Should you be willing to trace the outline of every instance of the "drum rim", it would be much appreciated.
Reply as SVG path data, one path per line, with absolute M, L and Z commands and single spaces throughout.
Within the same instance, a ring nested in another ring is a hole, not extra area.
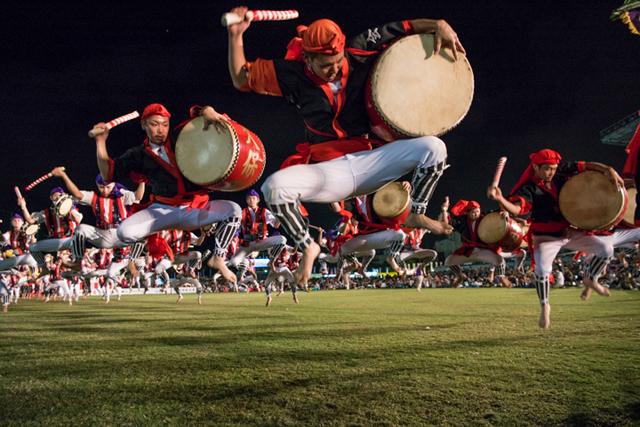
M 394 42 L 382 52 L 376 60 L 370 72 L 368 88 L 369 96 L 371 100 L 370 104 L 375 110 L 379 118 L 391 129 L 394 134 L 401 136 L 413 137 L 428 136 L 413 132 L 408 132 L 399 128 L 388 119 L 387 115 L 384 114 L 378 106 L 378 97 L 372 89 L 378 78 L 378 73 L 373 72 L 381 62 L 385 60 L 389 50 L 394 45 L 402 43 L 411 38 L 420 37 L 434 37 L 434 34 L 413 34 L 400 38 Z M 433 136 L 439 136 L 448 132 L 459 125 L 469 112 L 472 104 L 475 92 L 475 76 L 472 67 L 465 54 L 459 53 L 471 75 L 471 92 L 466 110 L 456 122 L 442 130 L 441 132 L 433 134 Z
M 73 208 L 73 197 L 70 195 L 65 193 L 58 197 L 53 203 L 53 208 L 55 213 L 58 217 L 62 218 L 66 216 L 70 213 Z M 68 199 L 71 203 L 71 206 L 68 213 L 64 214 L 65 215 L 60 214 L 60 208 L 65 201 L 67 201 Z
M 231 162 L 220 178 L 212 182 L 206 183 L 197 183 L 187 176 L 180 166 L 178 159 L 177 148 L 176 149 L 176 163 L 181 174 L 190 181 L 199 186 L 207 187 L 215 185 L 227 179 L 231 175 L 237 164 L 239 159 L 239 151 L 238 147 L 240 140 L 237 132 L 232 124 L 226 121 L 222 121 L 223 125 L 229 130 L 232 139 L 234 143 L 233 145 Z M 188 121 L 187 125 L 199 119 L 205 120 L 200 116 Z M 179 144 L 181 131 L 176 139 L 176 148 Z

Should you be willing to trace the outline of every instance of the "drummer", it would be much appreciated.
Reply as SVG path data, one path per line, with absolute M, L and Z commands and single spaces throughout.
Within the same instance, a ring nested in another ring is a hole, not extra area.
M 7 270 L 18 265 L 30 265 L 33 267 L 37 267 L 35 260 L 30 256 L 29 251 L 30 244 L 35 243 L 35 237 L 25 234 L 23 229 L 25 224 L 23 216 L 18 213 L 14 213 L 10 220 L 11 229 L 0 236 L 0 241 L 3 248 L 11 249 L 14 256 L 0 260 L 0 271 Z
M 503 287 L 512 288 L 511 283 L 505 274 L 506 266 L 504 258 L 498 253 L 499 249 L 490 247 L 478 238 L 478 227 L 483 217 L 480 204 L 476 201 L 459 200 L 450 210 L 452 219 L 449 214 L 449 201 L 448 196 L 442 205 L 442 217 L 446 222 L 451 223 L 455 230 L 461 234 L 462 245 L 446 258 L 445 263 L 455 274 L 455 278 L 452 284 L 454 288 L 459 286 L 464 276 L 461 267 L 464 263 L 475 262 L 489 263 L 496 268 L 495 274 Z
M 52 175 L 61 178 L 70 193 L 79 204 L 91 207 L 96 221 L 96 226 L 81 223 L 76 229 L 73 236 L 72 252 L 74 260 L 78 263 L 82 261 L 85 251 L 85 245 L 87 241 L 92 245 L 98 248 L 108 248 L 123 247 L 128 245 L 118 240 L 116 230 L 121 221 L 126 219 L 129 211 L 127 207 L 139 203 L 144 195 L 145 187 L 144 180 L 139 183 L 135 193 L 127 189 L 119 183 L 105 181 L 99 173 L 96 178 L 96 185 L 99 191 L 86 191 L 80 190 L 67 174 L 64 167 L 57 167 L 50 171 Z
M 563 185 L 572 175 L 587 170 L 598 171 L 609 177 L 618 187 L 624 184 L 622 179 L 612 167 L 594 162 L 563 162 L 560 153 L 550 149 L 543 149 L 529 155 L 530 163 L 507 199 L 498 187 L 489 187 L 488 192 L 489 197 L 497 202 L 512 215 L 528 217 L 530 222 L 529 233 L 533 251 L 531 255 L 535 266 L 534 270 L 536 287 L 541 306 L 539 326 L 545 329 L 550 328 L 549 277 L 552 272 L 552 264 L 559 251 L 564 248 L 581 251 L 594 255 L 586 269 L 586 274 L 583 280 L 585 286 L 604 296 L 609 296 L 609 290 L 598 283 L 598 279 L 608 264 L 613 254 L 613 246 L 620 244 L 629 239 L 638 239 L 637 231 L 620 231 L 604 238 L 576 229 L 570 228 L 568 222 L 561 213 L 559 207 L 559 192 Z
M 438 137 L 428 136 L 401 140 L 371 149 L 384 143 L 369 137 L 370 127 L 365 108 L 364 93 L 368 74 L 379 52 L 394 39 L 413 33 L 435 33 L 436 54 L 443 47 L 451 50 L 454 58 L 464 50 L 454 30 L 443 20 L 420 19 L 395 22 L 370 29 L 346 42 L 345 36 L 337 24 L 327 19 L 317 20 L 307 27 L 299 26 L 298 36 L 290 42 L 285 59 L 270 60 L 258 59 L 249 63 L 245 58 L 243 34 L 251 24 L 246 17 L 247 7 L 237 7 L 231 11 L 244 19 L 241 23 L 229 26 L 229 70 L 234 85 L 238 90 L 283 97 L 296 107 L 304 120 L 307 143 L 298 145 L 297 153 L 287 159 L 282 166 L 287 168 L 269 176 L 262 188 L 266 202 L 304 254 L 300 267 L 296 272 L 296 278 L 301 284 L 309 280 L 313 262 L 321 250 L 310 236 L 308 227 L 299 210 L 301 202 L 330 203 L 374 192 L 388 182 L 413 171 L 412 213 L 405 222 L 407 227 L 428 229 L 437 234 L 451 233 L 451 227 L 426 216 L 427 206 L 436 185 L 446 166 L 447 149 Z
M 235 276 L 224 263 L 226 250 L 240 224 L 241 212 L 240 206 L 233 202 L 224 200 L 209 201 L 208 190 L 192 183 L 185 178 L 178 168 L 174 155 L 175 139 L 169 133 L 169 122 L 171 115 L 163 105 L 156 103 L 145 106 L 141 119 L 142 128 L 147 134 L 143 144 L 133 147 L 118 157 L 113 159 L 108 154 L 106 144 L 108 132 L 103 122 L 93 126 L 103 129 L 103 133 L 96 135 L 97 151 L 97 161 L 100 173 L 106 182 L 118 181 L 134 172 L 143 175 L 150 181 L 151 191 L 151 205 L 122 221 L 117 230 L 118 239 L 125 243 L 141 242 L 146 237 L 162 230 L 176 229 L 193 230 L 216 223 L 214 255 L 207 261 L 210 267 L 216 269 L 229 281 L 235 282 Z M 210 106 L 190 108 L 190 116 L 194 118 L 199 115 L 205 119 L 205 130 L 213 123 L 216 127 L 227 118 L 218 113 Z M 132 261 L 139 256 L 143 249 L 142 243 L 134 246 L 129 256 Z M 186 122 L 174 130 L 179 131 Z
M 59 209 L 60 204 L 59 201 L 69 197 L 61 187 L 54 187 L 50 191 L 51 206 L 44 210 L 30 213 L 27 207 L 25 199 L 21 196 L 18 200 L 18 204 L 21 208 L 25 221 L 30 224 L 45 224 L 49 237 L 48 239 L 38 241 L 30 246 L 30 253 L 39 265 L 44 265 L 44 253 L 50 253 L 70 249 L 72 245 L 72 236 L 76 227 L 81 223 L 83 216 L 73 205 L 68 212 L 61 216 Z
M 627 156 L 622 173 L 625 180 L 632 182 L 630 186 L 640 190 L 640 168 L 638 164 L 640 160 L 640 123 L 637 127 L 635 132 L 626 149 Z M 636 193 L 636 208 L 634 212 L 634 222 L 636 226 L 640 226 L 640 193 Z

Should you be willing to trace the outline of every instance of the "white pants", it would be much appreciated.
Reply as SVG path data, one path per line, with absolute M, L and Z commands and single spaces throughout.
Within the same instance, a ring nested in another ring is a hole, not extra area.
M 369 151 L 363 151 L 343 156 L 336 159 L 315 164 L 292 166 L 278 171 L 266 179 L 261 189 L 271 210 L 278 218 L 287 232 L 302 249 L 308 247 L 312 243 L 305 220 L 297 212 L 299 202 L 331 203 L 375 192 L 387 183 L 395 180 L 414 170 L 412 181 L 412 212 L 424 214 L 437 182 L 445 168 L 447 152 L 445 144 L 437 137 L 427 136 L 412 139 L 398 140 Z
M 76 229 L 74 235 L 79 235 L 84 237 L 85 241 L 90 243 L 97 248 L 119 248 L 127 246 L 129 245 L 118 239 L 117 228 L 106 229 L 102 229 L 86 224 L 80 224 Z
M 640 240 L 640 228 L 614 230 L 612 235 L 601 236 L 589 235 L 582 231 L 570 229 L 565 237 L 558 237 L 539 235 L 533 235 L 533 245 L 534 249 L 533 258 L 535 262 L 535 274 L 538 276 L 548 276 L 552 271 L 552 264 L 559 251 L 563 248 L 580 251 L 595 255 L 594 263 L 601 259 L 608 259 L 613 257 L 615 247 L 631 242 Z
M 368 234 L 355 236 L 344 243 L 340 248 L 340 255 L 344 257 L 352 254 L 366 252 L 371 250 L 388 249 L 390 256 L 396 256 L 399 252 L 402 246 L 405 236 L 404 232 L 401 230 L 388 229 Z
M 19 255 L 14 257 L 10 257 L 2 260 L 0 260 L 0 271 L 4 271 L 20 265 L 27 265 L 35 269 L 38 267 L 38 263 L 36 261 L 31 255 L 32 254 L 26 253 L 28 254 Z
M 266 295 L 269 296 L 270 294 L 270 288 L 273 283 L 289 283 L 294 294 L 296 293 L 297 289 L 294 277 L 292 273 L 288 267 L 279 267 L 269 272 L 265 280 L 264 285 Z
M 445 261 L 445 265 L 451 267 L 453 272 L 457 274 L 461 274 L 460 265 L 470 262 L 485 262 L 498 267 L 497 276 L 502 276 L 505 274 L 506 264 L 503 257 L 492 250 L 477 247 L 472 250 L 469 256 L 452 254 L 447 257 Z
M 247 254 L 264 251 L 277 246 L 286 244 L 286 237 L 281 235 L 275 235 L 273 236 L 269 236 L 264 239 L 252 241 L 248 246 L 240 246 L 229 262 L 231 265 L 236 266 L 246 259 Z
M 60 280 L 56 280 L 48 284 L 45 289 L 45 293 L 51 290 L 55 290 L 62 293 L 64 299 L 68 298 L 71 299 L 71 294 L 67 279 L 62 279 Z
M 117 236 L 120 241 L 131 244 L 141 240 L 150 235 L 162 230 L 177 229 L 192 231 L 207 225 L 224 222 L 217 227 L 214 238 L 215 242 L 214 256 L 224 256 L 227 248 L 239 226 L 242 213 L 240 206 L 234 202 L 223 200 L 215 200 L 209 202 L 202 210 L 185 206 L 174 206 L 157 203 L 152 204 L 147 208 L 136 213 L 123 221 L 117 229 Z

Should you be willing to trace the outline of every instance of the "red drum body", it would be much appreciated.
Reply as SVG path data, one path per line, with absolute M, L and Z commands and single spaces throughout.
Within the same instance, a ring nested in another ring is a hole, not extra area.
M 622 220 L 627 210 L 628 200 L 628 195 L 626 190 L 613 184 L 607 176 L 597 171 L 585 171 L 570 178 L 561 189 L 559 196 L 560 211 L 570 224 L 577 228 L 588 231 L 597 230 L 607 230 L 614 226 Z
M 218 130 L 214 125 L 210 125 L 208 130 L 203 130 L 204 121 L 203 117 L 197 117 L 185 125 L 179 133 L 175 150 L 177 164 L 181 172 L 188 180 L 211 190 L 226 191 L 230 192 L 244 189 L 254 185 L 263 173 L 266 162 L 266 154 L 261 140 L 252 132 L 236 122 L 230 120 L 224 123 L 222 130 Z
M 478 236 L 480 240 L 491 247 L 500 248 L 508 252 L 515 250 L 521 246 L 527 233 L 526 228 L 520 223 L 509 217 L 505 218 L 498 212 L 493 212 L 484 216 L 478 226 Z
M 444 134 L 459 123 L 468 112 L 473 98 L 474 86 L 473 72 L 467 58 L 459 52 L 455 62 L 449 49 L 442 49 L 438 55 L 434 56 L 434 36 L 430 34 L 416 34 L 399 39 L 383 52 L 372 69 L 365 94 L 366 107 L 373 132 L 385 141 L 391 141 L 402 138 Z
M 385 224 L 401 226 L 410 213 L 411 199 L 409 192 L 403 188 L 401 183 L 397 182 L 390 182 L 378 190 L 373 197 L 372 205 L 373 209 L 377 215 Z

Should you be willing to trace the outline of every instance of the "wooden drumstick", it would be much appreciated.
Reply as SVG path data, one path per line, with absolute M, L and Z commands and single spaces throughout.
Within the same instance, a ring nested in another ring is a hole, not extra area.
M 50 171 L 49 173 L 45 174 L 26 186 L 24 190 L 29 191 L 37 185 L 46 180 L 54 176 L 53 175 Z M 63 167 L 60 168 L 64 171 L 66 169 Z
M 493 180 L 491 184 L 491 187 L 498 187 L 507 159 L 507 157 L 501 157 L 498 161 L 495 172 Z
M 246 14 L 247 19 L 250 21 L 271 21 L 290 20 L 298 18 L 299 14 L 297 10 L 249 10 Z M 231 25 L 237 24 L 243 21 L 242 17 L 233 13 L 224 13 L 221 18 L 221 22 L 222 26 L 227 27 Z
M 116 118 L 106 123 L 104 128 L 99 127 L 95 127 L 88 132 L 89 137 L 94 138 L 94 137 L 103 133 L 123 123 L 134 119 L 139 117 L 138 111 L 134 111 L 132 112 Z

